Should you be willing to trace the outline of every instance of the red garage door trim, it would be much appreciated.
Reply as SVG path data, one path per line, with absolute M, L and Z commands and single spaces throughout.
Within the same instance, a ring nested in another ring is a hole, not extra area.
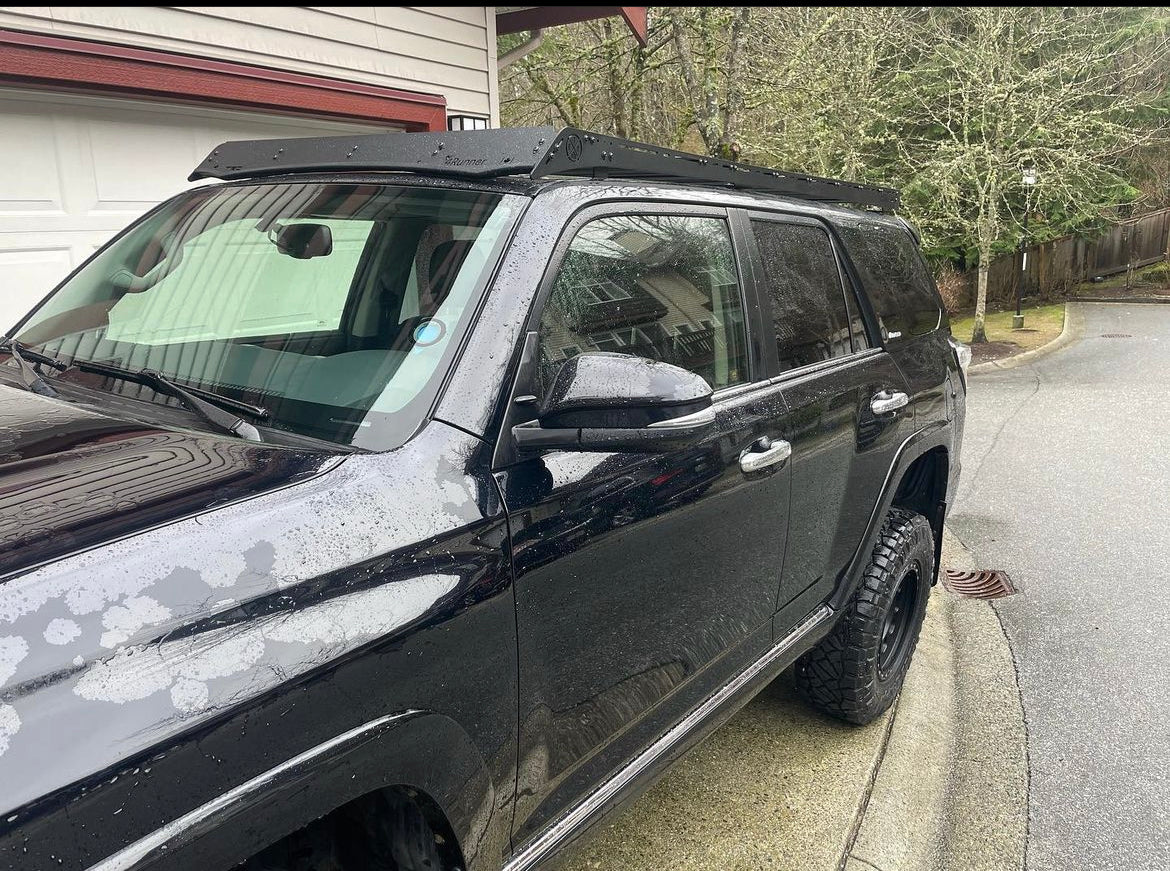
M 439 95 L 427 94 L 153 50 L 0 29 L 0 84 L 15 84 L 109 94 L 134 95 L 234 107 L 396 124 L 413 131 L 446 130 L 446 99 Z

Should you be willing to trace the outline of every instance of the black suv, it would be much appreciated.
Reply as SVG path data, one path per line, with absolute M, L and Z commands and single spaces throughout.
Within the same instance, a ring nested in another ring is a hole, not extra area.
M 224 143 L 191 176 L 222 180 L 178 195 L 136 222 L 63 282 L 0 345 L 0 868 L 199 871 L 438 871 L 534 868 L 647 783 L 788 666 L 812 704 L 861 724 L 890 706 L 902 683 L 936 576 L 942 524 L 956 481 L 965 396 L 964 367 L 912 229 L 894 215 L 895 191 L 735 165 L 572 130 L 539 129 Z

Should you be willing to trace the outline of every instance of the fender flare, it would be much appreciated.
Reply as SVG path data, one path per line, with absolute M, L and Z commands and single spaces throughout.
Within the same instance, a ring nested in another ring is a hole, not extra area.
M 835 612 L 840 612 L 849 601 L 857 587 L 904 475 L 914 462 L 929 451 L 938 447 L 945 447 L 950 454 L 952 448 L 947 421 L 937 421 L 911 434 L 899 447 L 885 480 L 861 541 L 839 579 L 829 604 Z M 941 537 L 935 544 L 935 581 L 939 570 L 938 559 L 941 549 Z
M 496 793 L 485 762 L 468 735 L 453 719 L 431 712 L 408 710 L 374 719 L 313 747 L 248 780 L 165 825 L 90 867 L 89 871 L 202 871 L 233 867 L 287 835 L 359 797 L 389 786 L 411 787 L 429 796 L 445 815 L 463 852 L 468 868 L 490 867 L 489 857 L 504 857 L 508 844 L 508 820 L 496 807 Z

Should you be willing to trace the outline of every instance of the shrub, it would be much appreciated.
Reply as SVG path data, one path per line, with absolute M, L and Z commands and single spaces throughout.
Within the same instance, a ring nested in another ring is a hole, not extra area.
M 970 307 L 971 301 L 971 287 L 967 278 L 950 264 L 945 262 L 935 275 L 937 285 L 945 307 L 948 313 L 952 314 Z

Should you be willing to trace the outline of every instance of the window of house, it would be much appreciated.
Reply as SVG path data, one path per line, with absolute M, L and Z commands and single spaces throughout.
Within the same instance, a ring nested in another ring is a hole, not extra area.
M 933 332 L 940 324 L 941 305 L 933 280 L 913 239 L 903 226 L 870 220 L 843 221 L 838 228 L 850 257 L 870 298 L 886 338 L 894 340 Z
M 752 224 L 763 268 L 763 285 L 770 303 L 781 370 L 785 371 L 852 353 L 850 321 L 838 266 L 828 234 L 817 226 L 754 220 Z
M 740 286 L 727 224 L 723 219 L 677 215 L 642 215 L 599 218 L 583 226 L 572 242 L 541 318 L 541 379 L 546 386 L 564 360 L 582 352 L 611 351 L 671 363 L 700 374 L 716 389 L 747 380 L 747 347 Z

